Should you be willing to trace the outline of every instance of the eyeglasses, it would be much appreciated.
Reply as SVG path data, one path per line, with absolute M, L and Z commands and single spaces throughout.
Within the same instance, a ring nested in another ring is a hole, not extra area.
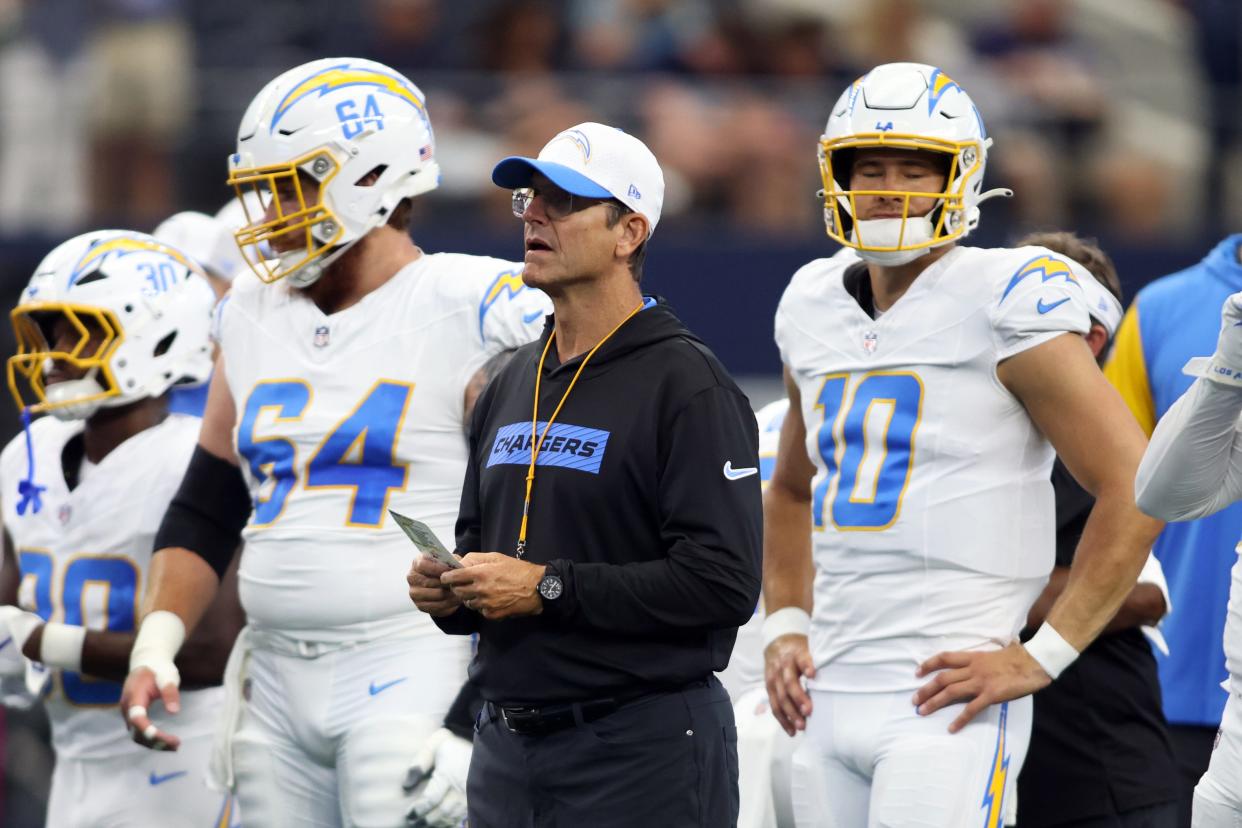
M 559 221 L 573 213 L 602 203 L 623 212 L 628 212 L 628 208 L 615 199 L 601 199 L 575 195 L 557 187 L 550 187 L 545 190 L 527 187 L 513 190 L 511 204 L 514 215 L 522 219 L 535 196 L 541 197 L 546 215 L 553 221 Z

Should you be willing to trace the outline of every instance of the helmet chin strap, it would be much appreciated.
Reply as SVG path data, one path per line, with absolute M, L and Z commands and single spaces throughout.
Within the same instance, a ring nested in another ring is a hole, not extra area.
M 883 266 L 894 267 L 909 263 L 928 253 L 933 248 L 922 248 L 914 250 L 886 251 L 857 250 L 859 257 L 865 261 Z
M 326 262 L 320 261 L 316 261 L 308 263 L 298 270 L 285 278 L 290 285 L 297 289 L 305 289 L 317 282 L 325 270 Z
M 928 253 L 933 246 L 927 245 L 934 235 L 930 215 L 906 219 L 891 218 L 856 221 L 851 234 L 854 242 L 872 247 L 896 248 L 900 242 L 903 248 L 913 245 L 914 249 L 873 250 L 860 248 L 856 251 L 863 260 L 886 266 L 897 266 L 911 262 Z
M 45 390 L 46 401 L 54 406 L 49 412 L 60 421 L 77 421 L 89 418 L 102 406 L 104 390 L 95 379 L 98 369 L 93 367 L 86 375 L 79 379 L 62 381 L 49 386 Z M 101 397 L 96 399 L 80 402 L 74 401 L 90 397 Z
M 330 252 L 320 258 L 310 262 L 285 278 L 295 289 L 305 289 L 316 283 L 324 274 L 330 265 L 350 248 L 382 223 L 383 217 L 376 213 L 367 223 L 355 239 L 335 245 Z M 287 254 L 282 254 L 281 259 L 287 256 L 295 259 L 303 255 L 303 251 L 292 251 Z

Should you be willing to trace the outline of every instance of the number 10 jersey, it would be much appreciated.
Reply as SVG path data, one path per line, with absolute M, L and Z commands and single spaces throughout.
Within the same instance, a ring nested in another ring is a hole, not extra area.
M 1067 332 L 1086 333 L 1090 320 L 1080 280 L 1092 278 L 1083 268 L 1040 247 L 1013 249 L 955 248 L 924 270 L 894 306 L 874 320 L 845 287 L 845 271 L 858 260 L 852 250 L 808 264 L 796 273 L 776 312 L 776 341 L 798 388 L 807 432 L 806 451 L 817 469 L 812 484 L 813 555 L 815 572 L 811 643 L 818 674 L 810 685 L 820 690 L 885 692 L 917 688 L 915 670 L 919 662 L 942 650 L 994 649 L 1014 640 L 1054 564 L 1055 523 L 1050 474 L 1054 451 L 1016 398 L 1000 383 L 995 370 L 1001 361 Z

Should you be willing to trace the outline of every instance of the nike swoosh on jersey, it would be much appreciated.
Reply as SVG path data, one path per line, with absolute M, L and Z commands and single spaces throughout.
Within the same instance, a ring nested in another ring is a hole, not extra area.
M 178 771 L 162 775 L 158 775 L 156 772 L 152 771 L 149 776 L 149 784 L 152 786 L 157 786 L 174 779 L 189 775 L 187 771 Z
M 1063 304 L 1069 301 L 1069 297 L 1066 297 L 1050 304 L 1045 304 L 1041 297 L 1037 302 L 1037 310 L 1041 315 L 1049 312 Z
M 543 311 L 534 311 L 523 316 L 522 319 L 523 323 L 528 324 L 544 317 Z
M 390 688 L 407 680 L 407 678 L 405 677 L 400 678 L 377 685 L 374 681 L 371 682 L 369 688 L 369 694 L 373 696 L 377 695 Z
M 731 461 L 726 461 L 722 470 L 725 477 L 729 480 L 738 480 L 758 473 L 758 467 L 749 467 L 734 469 L 731 464 Z
M 0 644 L 0 650 L 2 650 L 10 644 L 13 640 L 12 635 L 2 641 Z

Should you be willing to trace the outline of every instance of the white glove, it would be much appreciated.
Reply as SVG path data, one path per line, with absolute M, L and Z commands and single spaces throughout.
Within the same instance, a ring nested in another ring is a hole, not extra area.
M 461 825 L 467 814 L 466 785 L 472 749 L 470 742 L 443 728 L 434 732 L 420 749 L 408 773 L 404 786 L 405 790 L 413 793 L 412 804 L 406 815 L 406 824 L 412 828 L 456 828 Z
M 9 677 L 25 676 L 27 660 L 21 653 L 32 631 L 44 622 L 39 616 L 12 605 L 0 606 L 0 676 Z
M 1226 299 L 1222 307 L 1222 323 L 1216 350 L 1205 369 L 1200 375 L 1212 381 L 1227 385 L 1242 386 L 1242 292 L 1232 294 Z

